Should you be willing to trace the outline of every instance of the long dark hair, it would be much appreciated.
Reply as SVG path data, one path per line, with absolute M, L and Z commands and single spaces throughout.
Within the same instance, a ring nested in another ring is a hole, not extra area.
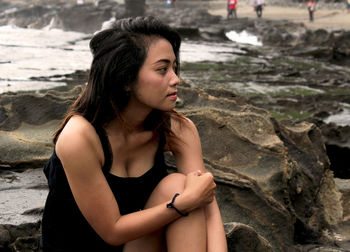
M 117 20 L 109 29 L 106 29 L 94 35 L 90 42 L 90 48 L 93 55 L 93 59 L 90 70 L 87 85 L 81 94 L 72 106 L 62 123 L 60 127 L 54 135 L 54 143 L 56 142 L 59 135 L 70 118 L 74 115 L 80 115 L 87 119 L 90 123 L 96 127 L 103 127 L 112 120 L 116 118 L 123 120 L 120 114 L 127 105 L 130 97 L 129 90 L 131 85 L 136 81 L 138 73 L 146 58 L 150 43 L 156 38 L 163 38 L 169 41 L 172 46 L 176 59 L 176 73 L 178 74 L 180 65 L 179 58 L 179 52 L 181 41 L 179 34 L 174 30 L 154 17 L 137 17 Z M 173 110 L 167 112 L 155 110 L 150 113 L 144 123 L 144 127 L 157 133 L 173 134 L 170 128 L 170 116 L 174 115 L 182 117 Z

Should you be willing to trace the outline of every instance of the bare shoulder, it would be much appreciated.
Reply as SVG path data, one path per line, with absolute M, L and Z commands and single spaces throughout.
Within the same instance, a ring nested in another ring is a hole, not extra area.
M 171 138 L 169 142 L 169 150 L 173 153 L 178 171 L 184 174 L 187 174 L 192 171 L 199 170 L 205 171 L 202 155 L 202 151 L 200 139 L 199 134 L 195 125 L 189 118 L 179 118 L 175 117 L 171 122 L 171 128 L 174 135 Z
M 171 128 L 173 132 L 177 137 L 181 137 L 182 134 L 187 134 L 192 132 L 193 133 L 197 133 L 197 129 L 193 121 L 188 118 L 184 116 L 178 117 L 172 116 L 171 119 Z
M 176 152 L 181 152 L 185 149 L 193 147 L 198 145 L 199 141 L 199 135 L 196 127 L 192 120 L 184 116 L 180 117 L 172 117 L 171 120 L 171 129 L 174 135 L 170 137 L 169 138 L 169 147 L 171 151 Z
M 84 158 L 85 155 L 90 155 L 94 156 L 99 159 L 101 159 L 101 151 L 99 138 L 94 128 L 84 117 L 80 116 L 73 116 L 68 122 L 60 134 L 57 141 L 56 146 L 56 153 L 61 159 L 65 159 Z

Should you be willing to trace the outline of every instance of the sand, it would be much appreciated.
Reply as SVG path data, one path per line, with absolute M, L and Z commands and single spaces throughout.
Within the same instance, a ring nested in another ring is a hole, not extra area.
M 294 6 L 290 7 L 278 6 L 269 4 L 269 0 L 265 0 L 266 6 L 263 12 L 263 18 L 275 20 L 287 20 L 295 22 L 303 22 L 308 27 L 312 29 L 324 28 L 330 30 L 336 30 L 341 29 L 350 30 L 350 13 L 347 12 L 345 3 L 339 3 L 337 9 L 326 9 L 326 4 L 319 4 L 315 13 L 315 18 L 314 22 L 309 22 L 308 17 L 308 12 L 306 7 L 306 3 L 290 3 Z M 227 0 L 212 0 L 208 1 L 198 0 L 176 0 L 178 1 L 199 2 L 199 4 L 206 4 L 209 8 L 209 13 L 216 15 L 220 15 L 225 18 L 227 14 L 226 5 Z M 247 17 L 252 18 L 256 18 L 256 15 L 251 4 L 248 4 L 248 1 L 252 3 L 252 0 L 238 0 L 237 11 L 238 18 Z M 76 2 L 76 0 L 3 0 L 4 2 L 9 1 L 19 4 L 27 4 L 34 3 L 39 4 L 43 2 Z M 146 3 L 154 2 L 158 1 L 162 3 L 166 0 L 146 0 Z M 124 3 L 124 0 L 114 0 L 120 3 Z M 94 0 L 85 0 L 85 2 L 94 2 Z M 194 4 L 198 6 L 198 3 Z M 332 5 L 328 5 L 328 7 Z
M 311 29 L 315 29 L 324 28 L 330 30 L 337 30 L 339 29 L 350 30 L 350 13 L 348 13 L 345 6 L 340 5 L 341 9 L 327 9 L 323 6 L 316 10 L 314 18 L 315 18 L 314 22 L 309 22 L 308 12 L 307 10 L 306 3 L 295 3 L 293 7 L 286 7 L 269 5 L 267 0 L 267 4 L 263 12 L 263 18 L 267 19 L 276 20 L 287 20 L 295 22 L 302 22 Z M 237 12 L 238 18 L 247 17 L 252 18 L 256 18 L 256 14 L 253 9 L 252 5 L 245 2 L 241 2 L 238 0 L 238 5 Z M 227 13 L 226 8 L 226 0 L 218 0 L 210 3 L 211 7 L 209 12 L 212 14 L 219 15 L 226 17 Z

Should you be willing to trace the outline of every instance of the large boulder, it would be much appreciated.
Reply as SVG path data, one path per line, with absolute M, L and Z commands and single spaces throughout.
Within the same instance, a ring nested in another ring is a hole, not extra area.
M 322 230 L 338 223 L 342 220 L 342 208 L 340 200 L 340 194 L 334 185 L 332 173 L 329 169 L 329 162 L 319 129 L 314 124 L 303 122 L 296 124 L 288 121 L 278 122 L 266 111 L 245 103 L 243 99 L 228 91 L 215 89 L 199 90 L 188 88 L 182 88 L 179 96 L 183 98 L 182 105 L 182 111 L 194 121 L 197 126 L 201 136 L 204 160 L 209 170 L 213 172 L 221 185 L 218 190 L 217 196 L 225 222 L 238 221 L 252 227 L 273 246 L 274 251 L 284 251 L 293 246 L 294 241 L 304 243 L 320 239 L 322 235 Z M 324 199 L 333 199 L 330 202 Z
M 69 107 L 82 89 L 79 85 L 69 91 L 65 92 L 57 92 L 53 90 L 47 92 L 46 94 L 40 95 L 32 93 L 25 93 L 15 94 L 17 93 L 2 94 L 0 98 L 0 165 L 5 165 L 13 168 L 34 167 L 39 167 L 46 161 L 48 156 L 52 151 L 52 143 L 51 138 L 56 129 L 59 122 L 63 118 Z
M 337 225 L 343 218 L 343 207 L 340 194 L 334 182 L 328 159 L 319 129 L 312 123 L 303 122 L 297 123 L 277 121 L 268 111 L 249 105 L 244 98 L 224 89 L 196 89 L 188 87 L 179 87 L 179 97 L 178 110 L 193 120 L 198 128 L 203 148 L 203 157 L 207 169 L 213 173 L 217 182 L 217 198 L 227 230 L 228 241 L 233 251 L 239 251 L 240 243 L 236 242 L 243 236 L 261 250 L 251 248 L 244 251 L 288 251 L 288 249 L 297 249 L 296 243 L 312 243 L 325 241 L 323 231 Z M 0 177 L 4 182 L 4 192 L 11 190 L 14 199 L 18 195 L 23 195 L 23 190 L 28 189 L 28 179 L 34 176 L 23 176 L 27 173 L 17 174 L 19 168 L 27 172 L 36 170 L 23 169 L 30 167 L 38 167 L 38 163 L 32 160 L 46 161 L 52 150 L 50 137 L 64 115 L 63 111 L 57 111 L 58 107 L 66 109 L 81 90 L 79 86 L 70 92 L 61 93 L 56 91 L 49 91 L 44 95 L 31 94 L 5 95 L 0 101 L 0 108 L 6 111 L 0 134 L 7 144 L 7 148 L 13 148 L 12 152 L 0 151 L 0 166 L 7 170 Z M 17 214 L 10 213 L 7 217 L 16 215 L 16 223 L 23 225 L 27 223 L 28 213 L 32 213 L 30 224 L 39 220 L 44 199 L 37 194 L 45 195 L 47 188 L 41 185 L 46 181 L 40 172 L 35 182 L 29 183 L 38 185 L 31 201 L 38 202 L 39 206 L 27 205 L 28 209 L 20 209 Z M 15 239 L 3 227 L 3 240 L 13 243 Z M 34 109 L 19 109 L 22 105 L 16 100 L 22 100 L 29 102 L 25 105 Z M 26 235 L 17 241 L 22 242 L 31 241 Z M 168 155 L 167 159 L 170 165 L 173 160 Z M 5 121 L 12 127 L 3 126 Z M 43 110 L 39 113 L 38 103 Z M 7 208 L 6 201 L 1 207 Z

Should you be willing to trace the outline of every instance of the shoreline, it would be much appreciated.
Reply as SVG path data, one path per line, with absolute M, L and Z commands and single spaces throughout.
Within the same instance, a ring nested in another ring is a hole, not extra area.
M 275 20 L 285 20 L 297 23 L 303 23 L 308 29 L 325 29 L 329 31 L 340 30 L 350 30 L 350 13 L 347 12 L 345 3 L 332 4 L 321 2 L 316 6 L 315 17 L 314 22 L 309 22 L 306 2 L 300 3 L 295 2 L 290 5 L 285 6 L 274 4 L 275 0 L 265 0 L 266 5 L 263 11 L 262 19 Z M 218 15 L 225 19 L 227 15 L 227 10 L 226 6 L 227 0 L 212 0 L 208 1 L 198 0 L 177 0 L 180 4 L 186 1 L 192 5 L 205 7 L 211 15 Z M 237 9 L 237 14 L 238 18 L 248 18 L 257 19 L 256 14 L 253 9 L 252 4 L 253 0 L 238 0 Z M 21 5 L 40 4 L 43 0 L 5 0 L 2 2 L 10 2 L 13 4 Z M 165 0 L 147 0 L 146 3 L 150 5 L 155 4 L 163 4 Z M 72 3 L 76 2 L 76 0 L 49 0 L 47 3 L 51 2 Z M 125 0 L 113 0 L 122 4 Z M 86 3 L 90 2 L 91 4 L 95 0 L 85 0 Z M 280 4 L 284 4 L 287 2 L 283 2 Z
M 347 12 L 345 5 L 343 9 L 327 8 L 323 5 L 320 4 L 320 8 L 316 9 L 314 22 L 309 21 L 308 13 L 306 3 L 295 4 L 295 6 L 285 6 L 269 5 L 267 0 L 267 4 L 263 11 L 262 19 L 279 20 L 286 20 L 297 23 L 303 23 L 308 29 L 324 29 L 332 31 L 337 30 L 350 30 L 350 13 Z M 253 18 L 257 19 L 256 14 L 253 9 L 252 5 L 244 1 L 238 2 L 237 9 L 237 14 L 238 18 Z M 226 19 L 227 13 L 225 0 L 218 0 L 210 3 L 211 8 L 207 11 L 213 15 L 219 15 Z

